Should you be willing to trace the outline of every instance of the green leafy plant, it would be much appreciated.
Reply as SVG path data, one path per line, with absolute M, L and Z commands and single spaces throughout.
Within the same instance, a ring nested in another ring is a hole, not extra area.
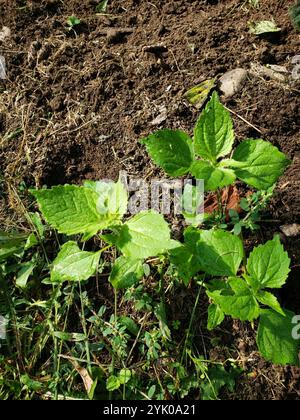
M 229 113 L 220 102 L 217 93 L 214 92 L 211 99 L 208 103 L 195 126 L 193 139 L 187 134 L 179 130 L 173 130 L 165 129 L 158 131 L 143 139 L 141 143 L 145 145 L 148 152 L 155 163 L 163 168 L 167 174 L 174 177 L 186 175 L 190 173 L 196 178 L 205 180 L 205 191 L 214 191 L 232 184 L 238 178 L 254 188 L 265 190 L 271 187 L 283 173 L 290 161 L 276 147 L 261 139 L 248 139 L 242 142 L 234 151 L 231 159 L 222 159 L 232 153 L 234 141 L 234 135 L 233 124 Z
M 44 217 L 50 225 L 62 233 L 69 235 L 82 234 L 82 240 L 87 240 L 103 230 L 108 232 L 101 237 L 111 246 L 116 246 L 122 254 L 113 266 L 110 278 L 112 284 L 117 288 L 129 287 L 139 280 L 143 275 L 143 262 L 147 258 L 164 254 L 169 250 L 177 246 L 176 241 L 171 240 L 169 227 L 162 216 L 152 211 L 140 213 L 123 223 L 122 219 L 127 210 L 128 197 L 125 189 L 121 182 L 115 183 L 93 182 L 88 181 L 83 187 L 70 185 L 55 187 L 49 190 L 30 191 L 36 198 Z M 83 281 L 95 274 L 102 250 L 93 254 L 79 249 L 76 243 L 71 241 L 64 244 L 52 266 L 51 277 L 52 281 Z

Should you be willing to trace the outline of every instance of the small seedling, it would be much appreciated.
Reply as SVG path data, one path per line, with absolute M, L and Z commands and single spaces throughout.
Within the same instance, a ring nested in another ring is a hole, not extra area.
M 70 16 L 67 20 L 67 25 L 68 25 L 70 30 L 72 30 L 73 29 L 81 24 L 81 20 L 75 16 Z

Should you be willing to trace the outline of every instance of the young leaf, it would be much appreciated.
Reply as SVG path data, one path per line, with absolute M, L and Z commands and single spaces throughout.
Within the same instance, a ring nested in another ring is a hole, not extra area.
M 273 240 L 269 241 L 265 244 L 257 247 L 253 250 L 248 259 L 247 266 L 247 270 L 251 277 L 252 286 L 258 289 L 271 288 L 279 288 L 285 284 L 290 270 L 290 260 L 281 243 L 279 235 L 276 235 Z
M 210 332 L 211 331 L 214 329 L 224 321 L 225 315 L 221 308 L 218 305 L 214 304 L 210 304 L 209 308 L 208 309 L 208 317 L 207 328 Z
M 218 305 L 225 314 L 242 321 L 252 321 L 258 318 L 260 313 L 259 306 L 252 292 L 246 283 L 246 282 L 239 278 L 232 278 L 227 281 L 233 292 L 229 295 L 227 289 L 224 290 L 225 294 L 222 294 L 222 291 L 207 292 L 208 296 L 212 299 L 214 303 Z
M 274 146 L 268 142 L 261 140 L 247 139 L 238 146 L 233 155 L 233 160 L 229 161 L 230 168 L 235 169 L 236 176 L 249 185 L 262 190 L 266 190 L 276 183 L 278 179 L 284 172 L 286 168 L 290 163 L 286 156 L 282 153 Z
M 92 189 L 84 187 L 67 185 L 63 186 L 58 186 L 45 190 L 30 190 L 37 200 L 42 213 L 45 219 L 49 224 L 60 232 L 68 235 L 72 235 L 82 233 L 92 236 L 102 229 L 104 229 L 118 222 L 119 217 L 109 213 L 100 213 L 98 208 L 101 208 L 101 203 L 105 202 L 107 196 L 102 197 Z
M 95 253 L 91 252 L 81 251 L 76 242 L 71 241 L 64 244 L 55 260 L 54 260 L 51 272 L 51 282 L 75 281 L 74 282 L 84 281 L 95 275 L 99 262 L 101 251 Z
M 200 239 L 197 243 L 197 253 L 202 269 L 208 274 L 214 276 L 234 276 L 237 274 L 243 258 L 243 245 L 241 240 L 236 236 L 228 232 L 220 230 L 212 230 L 208 231 L 201 231 Z
M 285 317 L 272 310 L 263 310 L 261 313 L 257 337 L 257 343 L 260 352 L 265 359 L 274 363 L 275 364 L 284 365 L 288 364 L 293 365 L 299 365 L 299 358 L 298 356 L 299 352 L 300 340 L 293 337 L 293 330 L 294 326 L 292 322 L 295 315 L 289 311 L 285 311 Z
M 217 159 L 227 155 L 231 152 L 234 140 L 233 124 L 229 113 L 220 102 L 218 95 L 215 91 L 201 115 L 195 127 L 194 138 L 195 136 L 195 151 L 199 156 L 216 164 Z
M 268 306 L 283 316 L 285 316 L 285 314 L 278 301 L 276 297 L 271 293 L 264 291 L 259 291 L 256 295 L 257 300 L 262 304 L 266 306 Z
M 163 129 L 152 134 L 140 142 L 145 145 L 148 152 L 155 164 L 163 168 L 168 175 L 176 177 L 187 174 L 194 159 L 193 145 L 190 137 L 182 131 L 176 130 Z
M 235 174 L 233 170 L 214 166 L 210 162 L 204 161 L 197 160 L 199 161 L 195 161 L 191 168 L 191 174 L 198 180 L 204 180 L 205 191 L 214 191 L 218 189 L 232 184 L 235 182 L 236 178 Z
M 124 257 L 119 257 L 115 262 L 111 272 L 110 279 L 109 279 L 111 283 L 115 289 L 120 289 L 129 288 L 138 282 L 144 275 L 143 262 L 142 260 L 137 260 Z
M 178 243 L 170 239 L 170 230 L 168 225 L 163 216 L 151 211 L 147 212 L 142 212 L 135 216 L 122 226 L 117 234 L 107 235 L 107 238 L 121 250 L 125 257 L 136 259 L 144 259 L 166 253 L 169 250 L 178 247 Z

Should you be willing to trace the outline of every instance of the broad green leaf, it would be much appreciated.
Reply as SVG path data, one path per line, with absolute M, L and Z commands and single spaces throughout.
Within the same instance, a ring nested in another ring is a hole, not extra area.
M 140 142 L 145 145 L 148 152 L 155 164 L 163 168 L 165 172 L 169 175 L 176 177 L 184 175 L 188 173 L 191 165 L 192 165 L 194 158 L 193 146 L 191 138 L 185 133 L 179 130 L 175 130 L 163 129 L 152 134 Z
M 201 115 L 195 127 L 194 137 L 195 143 L 195 151 L 199 156 L 216 164 L 217 159 L 227 155 L 231 152 L 234 140 L 233 124 L 229 113 L 221 103 L 216 92 L 214 92 L 211 99 L 208 103 Z
M 168 225 L 163 216 L 151 211 L 147 212 L 142 212 L 135 216 L 122 226 L 116 234 L 111 235 L 107 235 L 107 238 L 118 247 L 125 257 L 136 259 L 145 259 L 149 257 L 157 256 L 165 253 L 169 250 L 179 246 L 177 242 L 170 239 L 170 230 Z
M 284 316 L 285 316 L 285 314 L 280 304 L 275 296 L 271 293 L 264 291 L 259 291 L 256 295 L 257 300 L 262 304 L 271 308 L 275 311 Z
M 101 251 L 96 253 L 84 251 L 81 251 L 76 242 L 70 241 L 63 245 L 53 264 L 51 272 L 51 282 L 75 281 L 74 282 L 84 281 L 95 275 L 99 262 Z
M 256 35 L 260 35 L 262 34 L 269 33 L 280 32 L 281 30 L 282 29 L 278 27 L 274 21 L 260 21 L 258 22 L 253 22 L 249 24 L 250 29 L 250 33 L 252 33 Z
M 143 261 L 124 257 L 119 257 L 115 262 L 112 268 L 111 274 L 109 279 L 111 283 L 115 289 L 119 289 L 130 288 L 135 284 L 143 277 L 144 273 L 143 265 Z
M 208 79 L 190 89 L 185 93 L 185 97 L 191 104 L 200 109 L 204 103 L 207 99 L 208 96 L 215 85 L 216 79 Z
M 93 190 L 98 194 L 99 198 L 97 202 L 97 209 L 100 214 L 111 219 L 111 224 L 115 220 L 116 222 L 121 219 L 127 211 L 128 201 L 128 194 L 126 188 L 120 180 L 116 183 L 110 182 L 105 182 L 97 181 L 99 182 L 87 181 L 84 183 L 84 187 L 89 188 Z
M 221 291 L 207 292 L 208 296 L 212 299 L 214 303 L 218 305 L 225 314 L 242 321 L 252 321 L 258 318 L 260 313 L 259 305 L 252 292 L 248 286 L 246 282 L 239 278 L 233 278 L 228 280 L 228 283 L 232 290 L 231 295 L 226 288 L 223 295 Z
M 218 189 L 232 184 L 235 182 L 236 178 L 235 174 L 233 170 L 220 167 L 217 167 L 206 161 L 202 161 L 198 160 L 200 161 L 195 161 L 191 168 L 191 173 L 195 178 L 199 180 L 203 179 L 204 181 L 205 191 L 214 191 Z
M 220 230 L 212 230 L 208 231 L 201 231 L 200 239 L 197 244 L 197 254 L 203 270 L 208 274 L 214 276 L 235 276 L 239 270 L 243 257 L 243 245 L 241 240 L 236 236 L 228 232 Z
M 285 317 L 272 310 L 263 310 L 261 313 L 257 337 L 257 343 L 260 352 L 265 359 L 275 364 L 284 365 L 290 364 L 291 365 L 299 365 L 299 352 L 300 340 L 293 337 L 293 331 L 294 325 L 292 321 L 295 315 L 289 311 L 285 311 Z
M 175 267 L 178 273 L 179 278 L 183 281 L 187 287 L 191 280 L 201 269 L 201 267 L 197 257 L 191 249 L 185 244 L 181 246 L 170 251 L 170 261 Z
M 274 146 L 268 142 L 261 140 L 248 139 L 241 143 L 234 152 L 232 160 L 228 161 L 231 168 L 235 170 L 236 176 L 249 185 L 259 189 L 266 190 L 276 183 L 279 178 L 284 172 L 286 168 L 290 163 L 286 156 L 282 153 Z
M 225 315 L 221 308 L 218 305 L 214 304 L 210 304 L 209 308 L 208 309 L 208 317 L 207 328 L 210 332 L 211 331 L 214 329 L 224 321 Z
M 254 288 L 260 289 L 269 288 L 279 288 L 284 285 L 288 277 L 290 270 L 290 260 L 281 243 L 279 235 L 276 235 L 273 240 L 269 241 L 265 244 L 257 247 L 253 250 L 248 259 L 247 266 L 247 270 L 251 278 L 250 280 Z
M 30 262 L 22 264 L 22 265 L 17 275 L 16 281 L 16 285 L 21 288 L 26 288 L 29 277 L 31 276 L 36 266 L 36 262 L 34 261 L 30 261 Z
M 0 262 L 4 261 L 8 258 L 14 256 L 19 256 L 23 253 L 24 249 L 26 243 L 27 235 L 16 233 L 14 233 L 0 232 Z
M 100 199 L 98 194 L 90 188 L 76 186 L 66 185 L 64 186 L 58 186 L 45 190 L 30 190 L 37 200 L 41 211 L 45 219 L 49 224 L 60 232 L 68 235 L 72 235 L 82 233 L 92 236 L 100 230 L 108 227 L 114 221 L 107 215 L 100 214 L 97 208 Z

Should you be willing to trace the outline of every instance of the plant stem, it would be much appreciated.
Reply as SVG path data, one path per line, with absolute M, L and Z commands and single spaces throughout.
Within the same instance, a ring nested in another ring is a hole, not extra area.
M 194 320 L 195 315 L 196 311 L 199 301 L 202 289 L 202 284 L 199 288 L 196 298 L 195 302 L 191 316 L 187 333 L 185 341 L 181 359 L 181 364 L 183 364 L 184 359 L 186 352 L 187 347 L 190 336 L 191 331 Z
M 87 369 L 90 375 L 92 375 L 91 362 L 91 358 L 90 353 L 88 336 L 87 331 L 86 321 L 85 314 L 84 309 L 85 311 L 84 304 L 82 293 L 81 282 L 79 282 L 79 287 L 81 306 L 81 319 L 83 330 L 85 337 L 85 346 L 87 362 Z

